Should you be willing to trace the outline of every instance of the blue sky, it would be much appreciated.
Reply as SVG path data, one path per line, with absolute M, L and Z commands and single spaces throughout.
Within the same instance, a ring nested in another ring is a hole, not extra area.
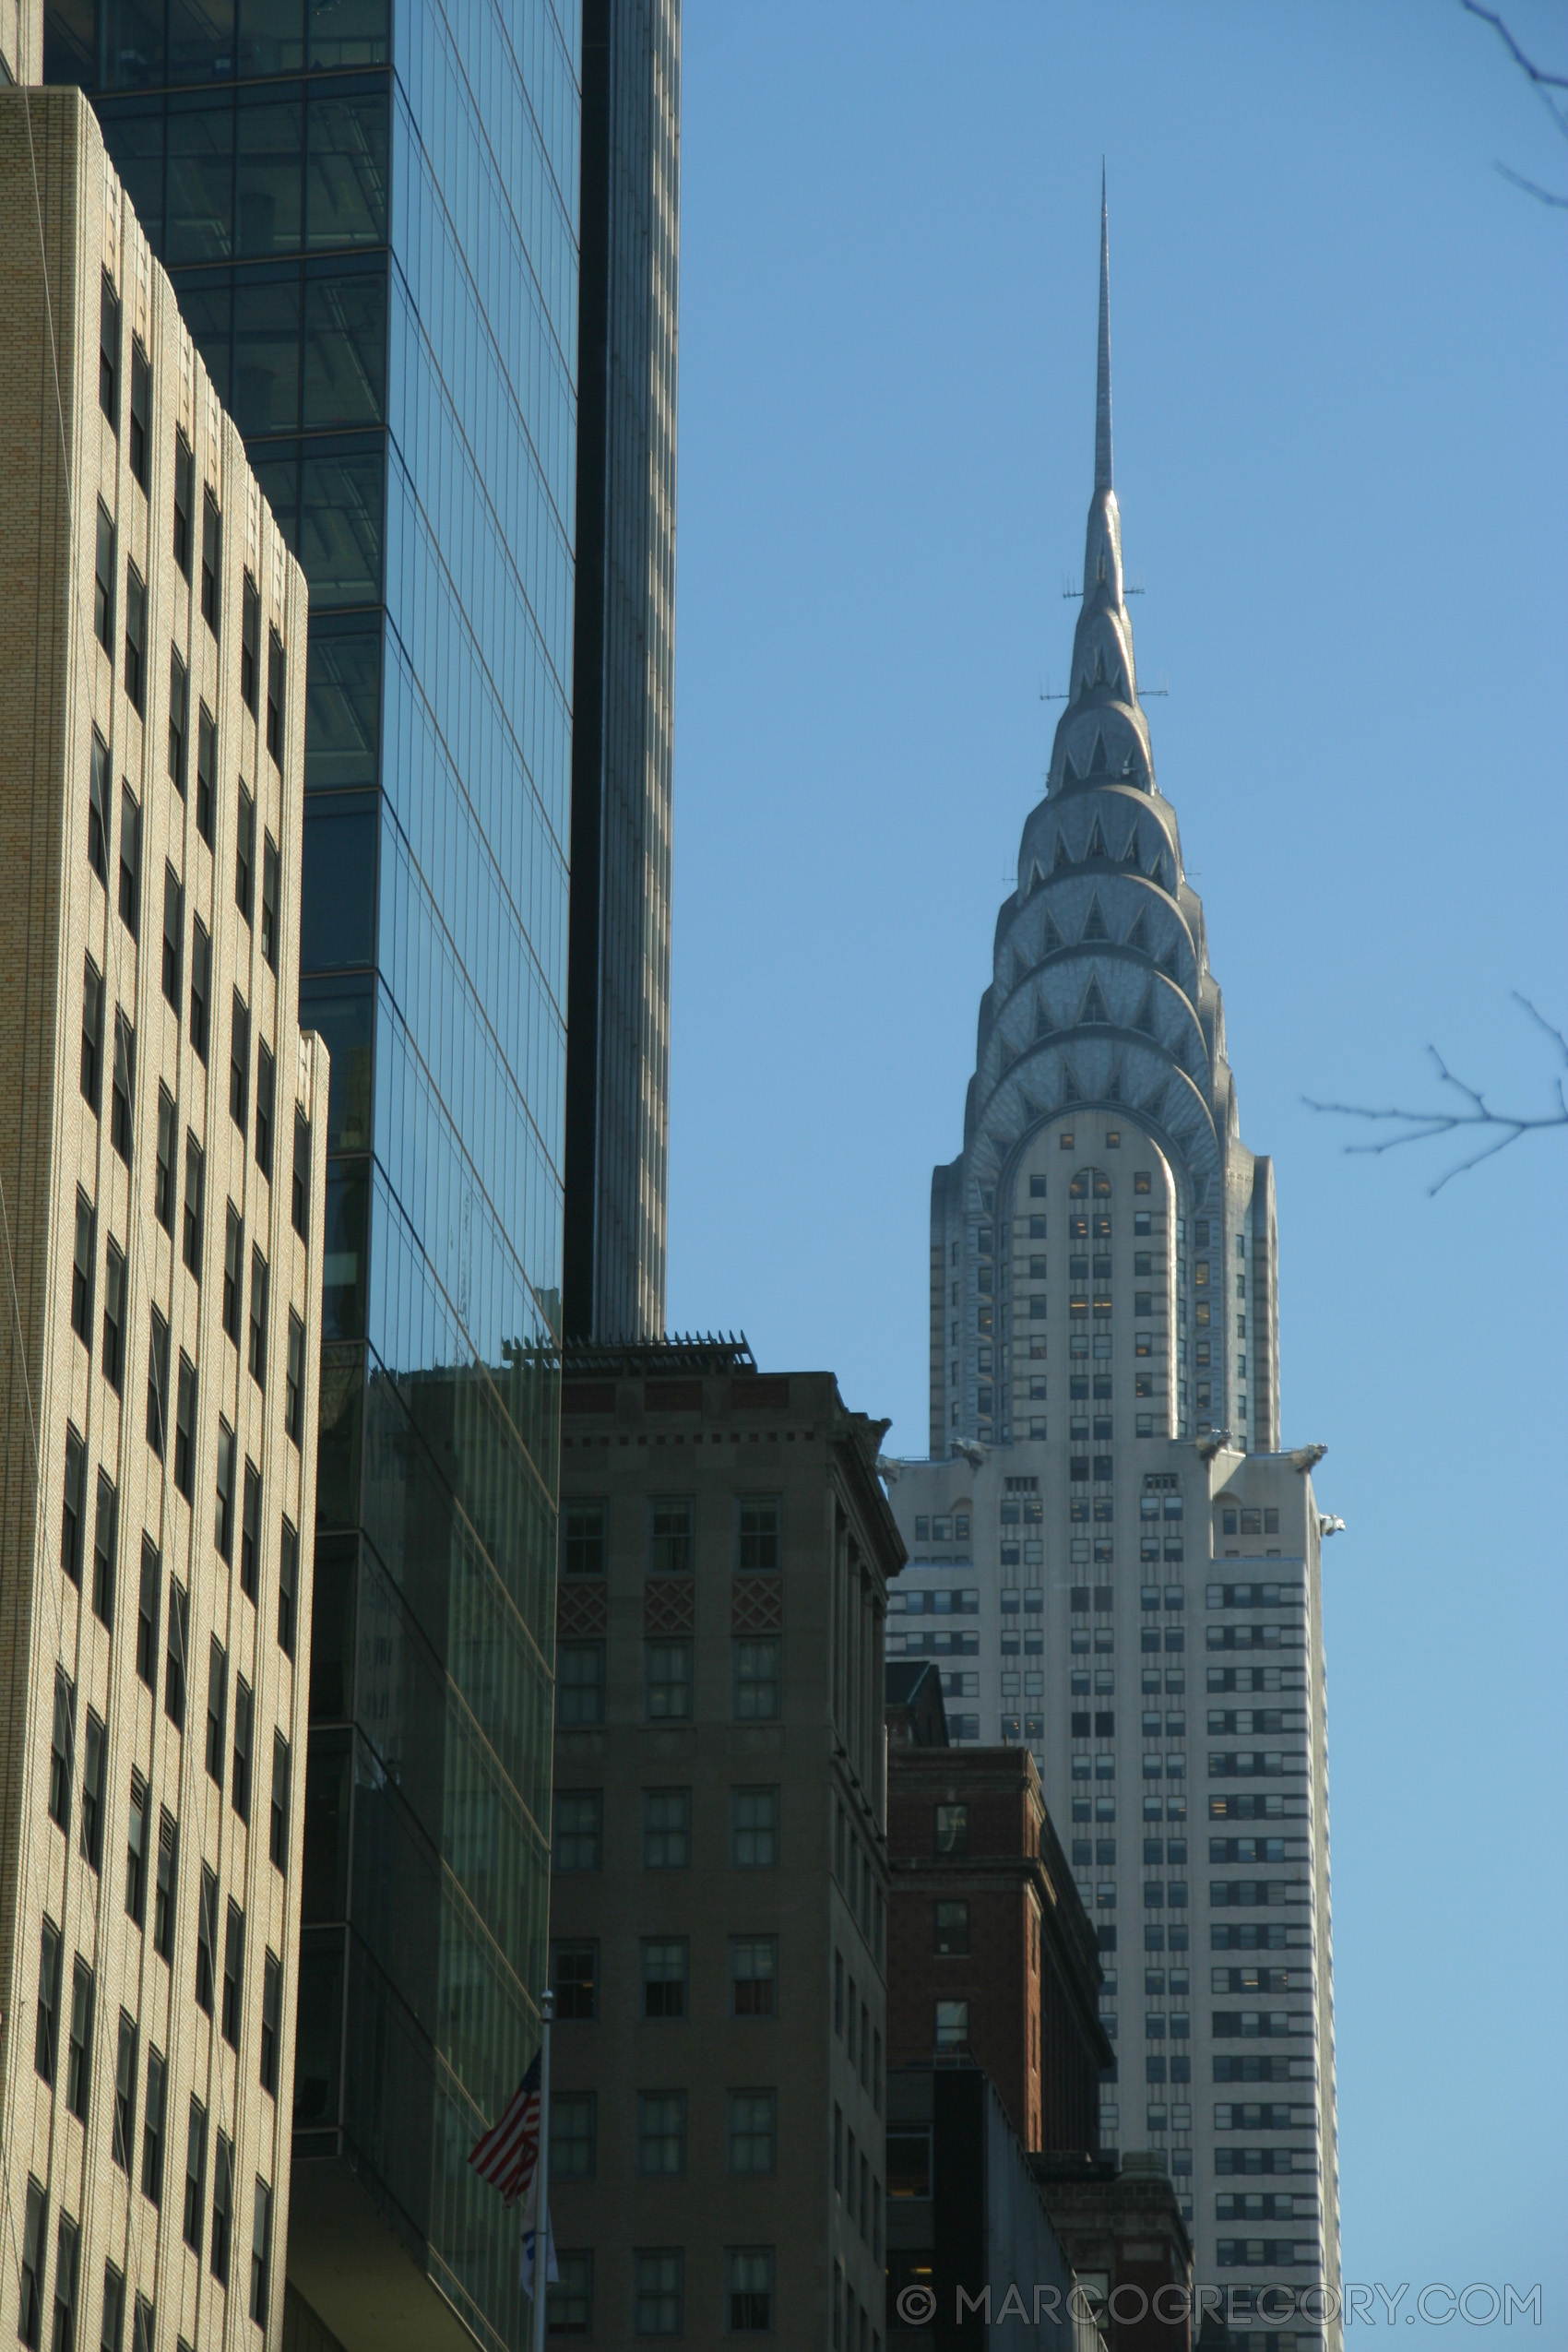
M 1507 1102 L 1547 1105 L 1552 1054 L 1509 1001 L 1515 988 L 1567 1026 L 1563 694 L 1568 612 L 1568 222 L 1500 179 L 1494 161 L 1568 188 L 1568 152 L 1489 30 L 1442 0 L 1282 7 L 685 4 L 670 1324 L 745 1328 L 764 1364 L 833 1367 L 849 1403 L 894 1419 L 893 1449 L 924 1451 L 929 1170 L 956 1152 L 995 916 L 1045 765 L 1067 658 L 1091 467 L 1097 220 L 1101 154 L 1111 189 L 1116 469 L 1138 646 L 1161 787 L 1175 803 L 1225 1002 L 1246 1141 L 1277 1158 L 1282 1262 L 1282 1389 L 1287 1442 L 1327 1441 L 1319 1495 L 1349 1526 L 1326 1552 L 1341 2168 L 1348 2278 L 1545 2285 L 1545 2342 L 1565 2331 L 1563 1838 L 1553 1788 L 1563 1721 L 1564 1136 L 1534 1140 L 1429 1198 L 1439 1150 L 1355 1159 L 1301 1095 L 1422 1099 L 1429 1040 Z M 1552 63 L 1568 67 L 1568 11 L 1522 0 L 1511 18 Z

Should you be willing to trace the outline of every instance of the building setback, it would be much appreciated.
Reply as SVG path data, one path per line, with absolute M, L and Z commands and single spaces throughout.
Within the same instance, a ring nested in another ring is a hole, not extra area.
M 552 1908 L 555 2039 L 551 2195 L 562 2271 L 551 2323 L 606 2346 L 660 2332 L 715 2347 L 737 2332 L 868 2351 L 883 2336 L 886 1919 L 882 1634 L 886 1583 L 903 1559 L 874 1467 L 883 1425 L 847 1411 L 828 1373 L 758 1374 L 744 1348 L 670 1347 L 569 1353 L 564 1389 Z
M 0 643 L 0 1158 L 7 1268 L 0 1364 L 0 2017 L 1 2334 L 34 2346 L 276 2340 L 284 2297 L 311 1609 L 328 1059 L 298 1022 L 306 591 L 77 90 L 0 93 L 1 562 L 8 594 Z
M 1024 822 L 1016 890 L 1000 909 L 958 1158 L 932 1175 L 931 1255 L 931 1460 L 903 1467 L 891 1493 L 912 1562 L 890 1608 L 889 1654 L 937 1663 L 956 1736 L 1028 1747 L 1097 1930 L 1104 1968 L 1101 2012 L 1120 2054 L 1101 2108 L 1103 2143 L 1164 2153 L 1196 2245 L 1196 2275 L 1237 2287 L 1228 2316 L 1248 2352 L 1314 2352 L 1338 2336 L 1318 2293 L 1339 2280 L 1320 1516 L 1309 1474 L 1323 1448 L 1281 1451 L 1276 1207 L 1271 1164 L 1244 1148 L 1201 903 L 1185 877 L 1174 811 L 1158 789 L 1136 677 L 1111 460 L 1108 240 L 1102 215 L 1095 474 L 1070 682 L 1042 800 Z M 1264 2170 L 1279 2185 L 1238 2191 L 1236 2175 Z
M 45 75 L 82 84 L 311 593 L 301 997 L 331 1051 L 319 1479 L 319 1673 L 313 1678 L 299 2113 L 290 2288 L 349 2349 L 515 2343 L 525 2321 L 512 2221 L 464 2157 L 513 2092 L 537 2043 L 544 1963 L 564 1150 L 580 123 L 578 10 L 549 0 L 526 14 L 422 0 L 192 7 L 178 0 L 56 0 L 45 9 Z M 388 1904 L 391 1883 L 419 1885 L 417 1907 Z
M 606 1340 L 656 1337 L 663 1333 L 666 1246 L 680 170 L 681 0 L 584 0 L 582 40 L 582 191 L 572 773 L 570 965 L 567 1038 L 564 1310 L 570 1337 Z

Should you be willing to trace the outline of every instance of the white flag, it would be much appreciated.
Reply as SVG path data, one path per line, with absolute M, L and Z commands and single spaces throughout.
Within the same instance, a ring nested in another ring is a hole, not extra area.
M 520 2277 L 523 2291 L 532 2299 L 534 2290 L 538 2207 L 538 2171 L 536 2168 L 524 2203 Z M 547 2242 L 546 2284 L 558 2283 L 560 2275 L 552 2226 L 547 2215 Z

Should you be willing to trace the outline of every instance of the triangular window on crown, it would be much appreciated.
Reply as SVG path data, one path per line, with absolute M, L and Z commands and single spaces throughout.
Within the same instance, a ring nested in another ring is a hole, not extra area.
M 1038 857 L 1032 861 L 1025 896 L 1030 895 L 1045 879 Z
M 1035 1038 L 1042 1039 L 1053 1033 L 1056 1027 L 1045 1000 L 1042 996 L 1038 1000 L 1035 1025 Z
M 1155 994 L 1151 982 L 1146 991 L 1144 999 L 1133 1026 L 1153 1038 L 1158 1035 L 1155 1016 Z
M 1106 859 L 1108 853 L 1099 823 L 1097 818 L 1092 826 L 1086 854 L 1087 858 Z
M 1128 933 L 1125 944 L 1143 953 L 1148 953 L 1148 943 L 1146 916 L 1144 911 L 1140 909 Z
M 1104 1090 L 1106 1099 L 1122 1100 L 1121 1074 L 1119 1065 L 1111 1074 Z
M 1091 774 L 1108 774 L 1108 761 L 1102 733 L 1097 731 L 1095 746 L 1088 771 Z
M 1076 1101 L 1082 1099 L 1080 1089 L 1070 1067 L 1064 1066 L 1063 1095 L 1063 1101 Z
M 1059 832 L 1056 841 L 1052 871 L 1056 872 L 1061 871 L 1071 864 L 1072 860 L 1063 837 Z
M 1148 872 L 1148 878 L 1158 886 L 1164 887 L 1164 872 L 1162 853 L 1157 850 Z
M 1177 940 L 1173 938 L 1160 962 L 1160 969 L 1169 977 L 1174 980 L 1179 979 L 1179 947 Z
M 1137 829 L 1135 824 L 1129 834 L 1123 856 L 1123 862 L 1127 865 L 1135 869 L 1139 866 Z
M 1091 899 L 1080 938 L 1086 941 L 1107 941 L 1109 935 L 1097 894 Z
M 1078 774 L 1074 766 L 1070 754 L 1064 754 L 1061 779 L 1058 789 L 1064 790 L 1079 781 Z
M 1021 952 L 1015 951 L 1013 984 L 1015 988 L 1020 985 L 1027 980 L 1030 968 L 1027 959 Z
M 1098 978 L 1091 977 L 1083 1003 L 1079 1017 L 1081 1024 L 1110 1026 L 1110 1016 Z
M 1054 919 L 1047 912 L 1045 916 L 1041 942 L 1041 957 L 1063 948 L 1065 943 Z

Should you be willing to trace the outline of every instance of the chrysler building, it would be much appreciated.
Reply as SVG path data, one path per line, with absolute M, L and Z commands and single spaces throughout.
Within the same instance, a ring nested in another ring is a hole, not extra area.
M 1229 2324 L 1246 2352 L 1334 2352 L 1339 2263 L 1320 1550 L 1324 1532 L 1310 1476 L 1321 1446 L 1285 1447 L 1281 1431 L 1277 1218 L 1273 1163 L 1245 1146 L 1202 904 L 1186 877 L 1175 810 L 1160 790 L 1138 684 L 1112 465 L 1108 228 L 1102 201 L 1094 476 L 1070 681 L 1042 799 L 1025 820 L 1014 890 L 999 910 L 958 1157 L 932 1173 L 930 1256 L 930 1460 L 900 1465 L 890 1491 L 912 1561 L 890 1603 L 888 1653 L 937 1657 L 956 1739 L 1028 1745 L 1101 1950 L 1103 2016 L 1118 2057 L 1101 2093 L 1101 2146 L 1161 2152 L 1196 2242 L 1196 2278 L 1236 2289 Z M 962 2003 L 965 1960 L 953 1958 L 951 1999 Z

